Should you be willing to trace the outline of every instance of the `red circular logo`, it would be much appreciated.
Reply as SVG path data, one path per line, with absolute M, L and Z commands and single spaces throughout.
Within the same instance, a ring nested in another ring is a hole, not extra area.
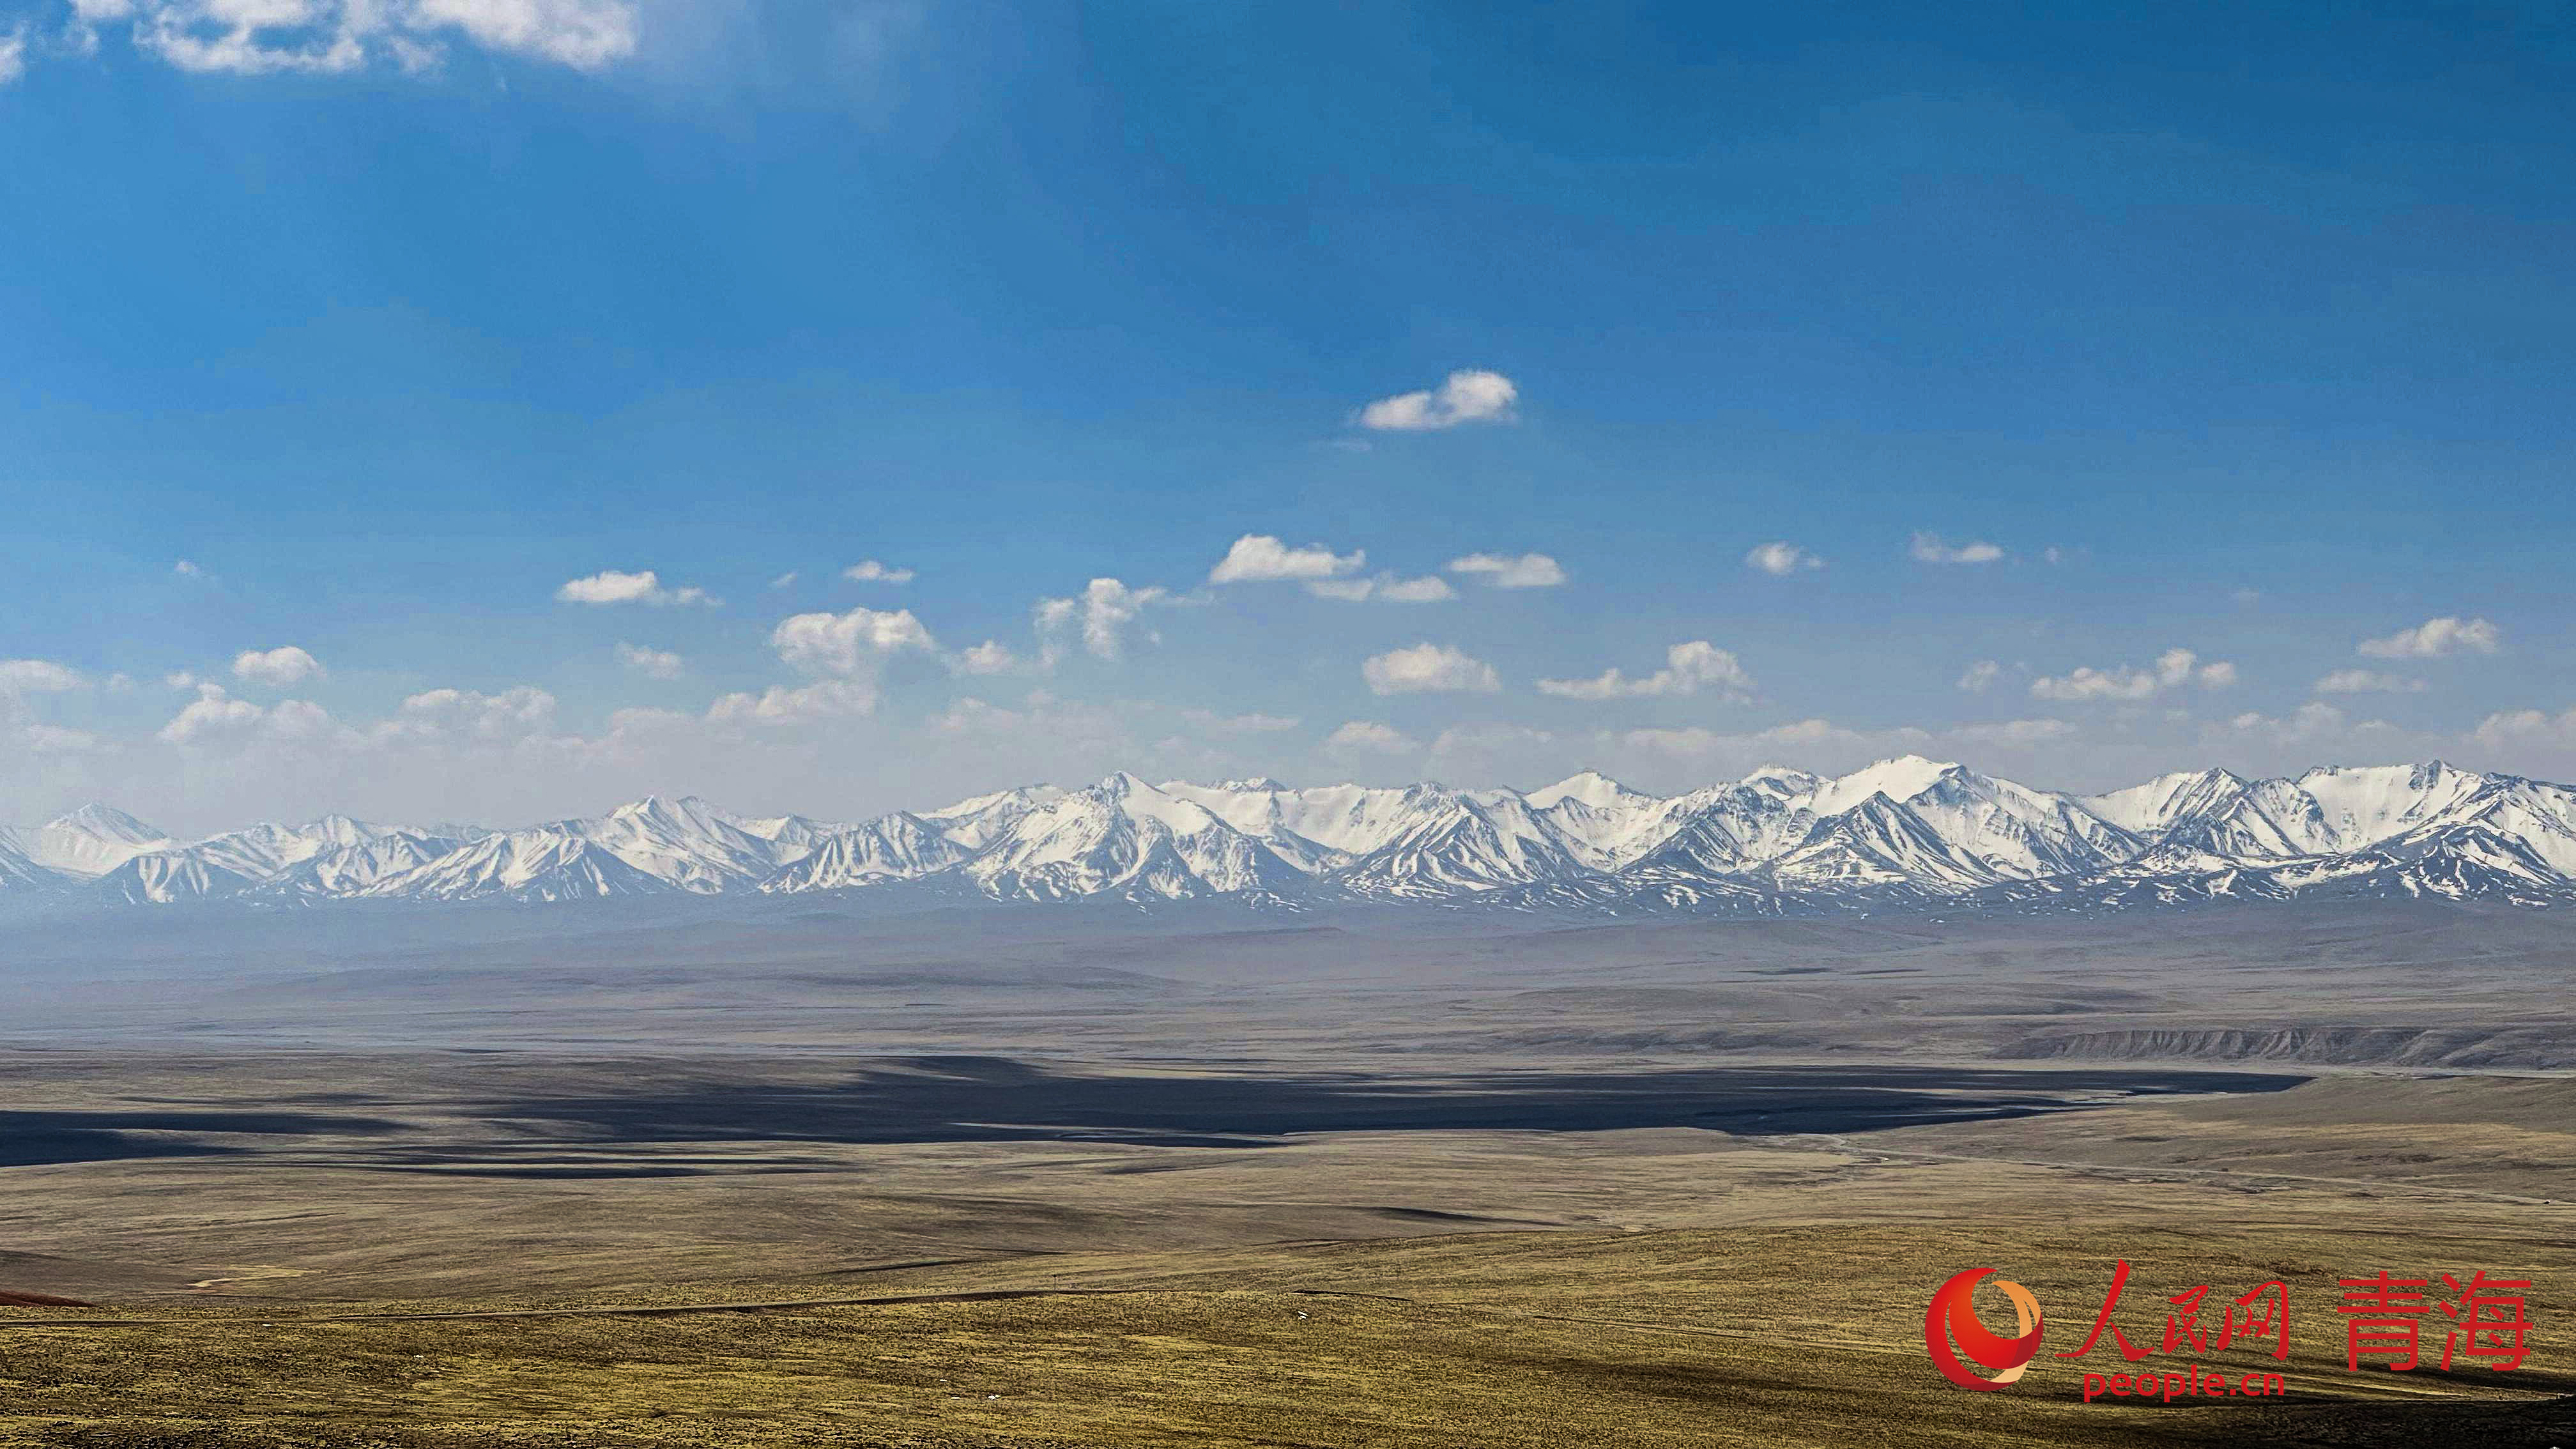
M 1990 1332 L 1976 1314 L 1972 1299 L 1982 1280 L 1997 1270 L 1973 1267 L 1951 1277 L 1932 1296 L 1925 1319 L 1925 1344 L 1937 1368 L 1954 1383 L 1970 1390 L 1991 1391 L 2017 1381 L 2040 1349 L 2043 1333 L 2042 1314 L 2034 1295 L 2027 1288 L 2009 1280 L 1996 1279 L 1992 1286 L 2002 1291 L 2015 1307 L 2017 1336 L 2007 1338 Z M 1961 1360 L 1960 1353 L 1994 1373 L 1991 1378 L 1980 1376 Z

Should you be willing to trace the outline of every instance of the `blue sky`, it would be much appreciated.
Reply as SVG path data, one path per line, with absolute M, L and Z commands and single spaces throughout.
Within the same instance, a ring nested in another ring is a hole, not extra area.
M 537 819 L 656 789 L 829 814 L 922 804 L 1021 779 L 1140 772 L 1535 784 L 1589 764 L 1665 789 L 1776 761 L 1830 769 L 1913 748 L 2045 784 L 2105 787 L 2169 768 L 2444 757 L 2541 774 L 2576 774 L 2568 589 L 2576 304 L 2576 34 L 2564 8 L 1926 7 L 979 5 L 746 0 L 0 1 L 0 661 L 0 819 L 106 796 L 182 830 L 319 809 Z M 1279 540 L 1269 579 L 1209 579 L 1244 536 Z M 1511 575 L 1450 569 L 1474 556 L 1552 561 Z M 842 578 L 871 559 L 909 580 Z

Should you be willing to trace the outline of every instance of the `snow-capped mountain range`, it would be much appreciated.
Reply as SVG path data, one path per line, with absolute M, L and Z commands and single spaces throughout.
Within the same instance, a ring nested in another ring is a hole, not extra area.
M 2332 893 L 2576 904 L 2576 788 L 2438 763 L 2316 769 L 2293 778 L 2245 779 L 2222 770 L 2179 773 L 2099 796 L 2053 793 L 1909 755 L 1834 778 L 1778 768 L 1663 798 L 1588 772 L 1536 791 L 1337 785 L 1296 790 L 1267 779 L 1152 784 L 1124 772 L 1075 791 L 1035 785 L 854 823 L 734 815 L 696 799 L 643 798 L 599 816 L 509 829 L 380 825 L 337 816 L 180 841 L 108 806 L 91 805 L 36 828 L 0 831 L 0 900 L 112 903 L 559 900 L 670 894 L 910 892 L 932 901 L 1233 900 L 1273 909 L 1362 900 L 1608 911 L 1790 912 L 1853 908 L 2103 908 Z

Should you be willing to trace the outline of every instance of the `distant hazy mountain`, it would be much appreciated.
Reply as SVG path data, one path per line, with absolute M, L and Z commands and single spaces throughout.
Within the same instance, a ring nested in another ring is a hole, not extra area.
M 186 843 L 96 804 L 29 830 L 0 831 L 0 898 L 111 903 L 552 900 L 643 895 L 924 890 L 943 900 L 1232 899 L 1281 910 L 1346 900 L 1470 904 L 1533 910 L 1790 912 L 1837 908 L 2100 909 L 2330 892 L 2543 904 L 2576 902 L 2576 789 L 2441 764 L 2321 768 L 2291 778 L 2247 780 L 2219 770 L 2175 774 L 2108 794 L 2075 797 L 1916 757 L 1900 757 L 1836 778 L 1777 768 L 1665 798 L 1587 772 L 1537 791 L 1341 785 L 1293 789 L 1268 779 L 1152 783 L 1122 772 L 1079 791 L 1030 786 L 854 823 L 734 815 L 699 800 L 648 797 L 595 817 L 502 830 L 377 825 L 335 816 L 299 825 L 261 824 Z

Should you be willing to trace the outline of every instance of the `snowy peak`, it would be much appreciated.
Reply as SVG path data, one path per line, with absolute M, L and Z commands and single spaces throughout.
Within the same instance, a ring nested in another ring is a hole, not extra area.
M 1818 816 L 1834 815 L 1856 807 L 1875 793 L 1900 803 L 1914 798 L 1960 767 L 1952 763 L 1932 761 L 1919 756 L 1909 755 L 1883 760 L 1841 777 L 1820 783 L 1808 799 L 1808 808 Z
M 19 845 L 26 856 L 40 866 L 81 876 L 100 876 L 112 871 L 136 855 L 171 844 L 167 835 L 119 810 L 95 802 L 55 818 L 29 834 Z
M 122 811 L 100 803 L 91 803 L 53 819 L 43 827 L 44 831 L 74 833 L 105 842 L 147 846 L 168 840 L 167 834 Z
M 1652 803 L 1656 797 L 1644 795 L 1599 772 L 1587 769 L 1554 784 L 1528 793 L 1525 798 L 1533 807 L 1544 810 L 1568 799 L 1577 800 L 1596 809 L 1622 808 L 1635 804 Z

